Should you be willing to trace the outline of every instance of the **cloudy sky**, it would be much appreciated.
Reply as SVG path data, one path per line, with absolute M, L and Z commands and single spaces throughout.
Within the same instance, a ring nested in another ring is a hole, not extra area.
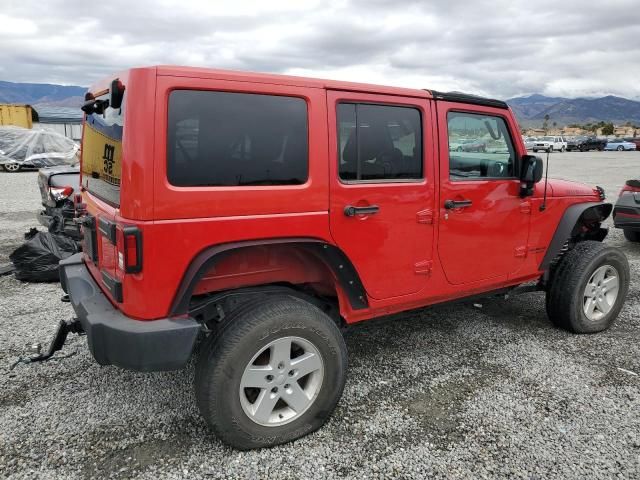
M 640 100 L 640 10 L 637 0 L 578 1 L 482 0 L 358 0 L 292 1 L 236 0 L 232 1 L 112 0 L 93 2 L 86 0 L 3 0 L 0 12 L 0 80 L 87 85 L 94 79 L 131 66 L 158 64 L 177 64 L 272 72 L 444 90 L 458 90 L 504 98 L 536 92 L 554 96 L 596 96 L 612 94 Z

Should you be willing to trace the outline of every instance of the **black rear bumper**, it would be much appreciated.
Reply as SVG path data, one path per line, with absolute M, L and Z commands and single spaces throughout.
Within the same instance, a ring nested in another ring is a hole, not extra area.
M 146 371 L 174 370 L 183 367 L 191 356 L 195 342 L 201 330 L 200 324 L 191 318 L 174 319 L 170 318 L 148 321 L 142 321 L 129 318 L 112 306 L 90 274 L 82 258 L 82 254 L 76 254 L 60 262 L 60 277 L 63 290 L 68 293 L 73 308 L 87 335 L 89 348 L 96 361 L 103 365 L 114 365 L 131 370 Z

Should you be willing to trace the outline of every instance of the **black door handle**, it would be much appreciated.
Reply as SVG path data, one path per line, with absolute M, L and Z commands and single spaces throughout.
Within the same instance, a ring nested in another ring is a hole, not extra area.
M 466 200 L 453 201 L 455 200 L 446 200 L 444 203 L 444 208 L 446 209 L 450 209 L 463 208 L 468 207 L 472 205 L 472 200 L 468 200 L 464 199 Z
M 368 215 L 377 213 L 381 209 L 376 205 L 372 205 L 364 207 L 358 207 L 347 205 L 344 209 L 344 214 L 349 217 L 352 217 L 356 215 Z

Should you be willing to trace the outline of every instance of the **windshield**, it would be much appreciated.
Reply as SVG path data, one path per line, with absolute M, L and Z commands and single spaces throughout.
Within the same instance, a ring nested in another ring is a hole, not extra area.
M 545 141 L 554 141 L 554 137 L 546 136 L 545 136 L 540 139 L 540 140 Z
M 106 107 L 103 113 L 96 113 L 86 114 L 82 142 L 82 185 L 90 192 L 113 206 L 119 206 L 120 200 L 120 185 L 123 129 L 126 94 L 119 109 Z M 108 100 L 108 94 L 97 98 L 97 100 Z

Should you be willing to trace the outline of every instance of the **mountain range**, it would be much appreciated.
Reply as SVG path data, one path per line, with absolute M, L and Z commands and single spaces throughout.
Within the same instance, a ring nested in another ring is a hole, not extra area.
M 549 115 L 549 125 L 555 123 L 559 126 L 570 124 L 596 123 L 602 121 L 623 124 L 629 122 L 640 126 L 640 102 L 610 95 L 598 98 L 577 98 L 573 99 L 561 97 L 548 97 L 538 94 L 534 94 L 529 96 L 513 98 L 507 101 L 517 117 L 520 124 L 527 127 L 541 126 L 545 116 Z
M 80 107 L 84 100 L 84 96 L 87 87 L 57 85 L 53 84 L 25 83 L 17 83 L 0 81 L 0 103 L 11 103 L 37 105 L 42 105 L 68 107 Z
M 525 127 L 540 127 L 546 115 L 549 115 L 549 125 L 555 122 L 557 126 L 572 124 L 596 123 L 600 121 L 612 122 L 616 124 L 623 124 L 627 121 L 640 126 L 640 102 L 610 95 L 599 98 L 580 98 L 550 97 L 538 94 L 518 97 L 507 100 L 521 125 Z M 53 84 L 19 83 L 0 81 L 0 103 L 13 103 L 67 107 L 78 107 L 82 105 L 86 87 L 57 85 Z

